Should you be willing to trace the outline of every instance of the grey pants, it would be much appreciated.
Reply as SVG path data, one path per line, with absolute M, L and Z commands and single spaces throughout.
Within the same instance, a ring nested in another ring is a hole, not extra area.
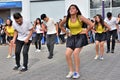
M 51 35 L 47 35 L 47 47 L 49 52 L 49 56 L 53 56 L 53 53 L 55 41 L 56 34 L 49 34 Z

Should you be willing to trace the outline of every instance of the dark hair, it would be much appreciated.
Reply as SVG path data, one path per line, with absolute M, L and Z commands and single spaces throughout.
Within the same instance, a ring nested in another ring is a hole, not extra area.
M 42 20 L 47 17 L 46 14 L 42 14 L 41 17 Z
M 118 15 L 119 18 L 120 14 L 120 12 Z
M 94 20 L 91 19 L 91 22 L 94 23 Z
M 107 13 L 107 18 L 108 18 L 112 17 L 112 13 L 110 12 Z
M 36 19 L 36 23 L 37 25 L 37 21 L 38 19 L 41 25 L 41 19 L 39 18 Z
M 12 20 L 8 18 L 7 20 L 11 21 L 10 22 L 10 24 L 8 25 L 6 22 L 5 26 L 13 26 L 12 25 Z
M 77 16 L 78 18 L 78 15 L 82 15 L 80 10 L 79 9 L 77 5 L 73 4 L 72 5 L 71 4 L 69 8 L 68 8 L 66 21 L 66 27 L 69 28 L 68 23 L 69 18 L 71 17 L 70 13 L 70 9 L 73 5 L 78 11 Z
M 22 15 L 19 13 L 14 13 L 13 15 L 14 19 L 17 19 L 22 18 Z
M 120 12 L 118 15 L 118 18 L 120 18 Z M 120 26 L 120 19 L 118 23 Z
M 96 17 L 98 16 L 100 20 L 100 24 L 102 25 L 102 28 L 104 28 L 104 21 L 101 15 L 99 14 L 97 14 Z M 97 27 L 98 26 L 98 22 L 96 20 L 95 22 L 95 27 Z

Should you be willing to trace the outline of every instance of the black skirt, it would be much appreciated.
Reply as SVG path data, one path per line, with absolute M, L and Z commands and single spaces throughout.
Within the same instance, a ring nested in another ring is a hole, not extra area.
M 107 37 L 106 39 L 107 36 L 105 32 L 103 33 L 96 33 L 95 36 L 95 40 L 101 42 L 102 41 L 106 41 Z
M 8 43 L 9 42 L 14 38 L 12 36 L 8 36 L 7 39 Z
M 82 48 L 82 47 L 87 45 L 88 44 L 88 40 L 86 34 L 80 34 L 76 35 L 73 35 L 67 38 L 66 47 L 68 47 L 72 49 L 73 50 L 76 48 Z

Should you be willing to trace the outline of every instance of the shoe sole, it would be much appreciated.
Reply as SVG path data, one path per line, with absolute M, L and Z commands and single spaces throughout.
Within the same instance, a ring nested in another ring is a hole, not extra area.
M 20 71 L 19 69 L 19 74 L 26 72 L 27 72 L 27 70 L 25 71 Z
M 73 75 L 70 77 L 66 77 L 66 79 L 69 79 L 73 77 Z
M 12 69 L 15 71 L 19 71 L 21 69 L 19 68 L 17 69 Z
M 80 76 L 77 78 L 71 77 L 74 79 L 79 79 L 80 77 Z

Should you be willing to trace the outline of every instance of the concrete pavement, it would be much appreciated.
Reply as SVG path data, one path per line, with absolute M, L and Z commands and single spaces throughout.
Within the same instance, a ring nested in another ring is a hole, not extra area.
M 74 80 L 72 79 L 66 79 L 65 77 L 68 72 L 68 67 L 66 63 L 65 54 L 65 48 L 66 50 L 65 44 L 58 44 L 60 45 L 55 45 L 54 55 L 53 59 L 48 60 L 50 59 L 46 58 L 48 57 L 48 53 L 47 49 L 45 45 L 42 46 L 42 49 L 40 53 L 35 53 L 35 49 L 34 45 L 31 45 L 29 53 L 29 66 L 28 71 L 23 73 L 19 73 L 19 71 L 15 71 L 11 69 L 15 66 L 15 62 L 13 58 L 7 59 L 6 58 L 8 51 L 8 46 L 0 46 L 0 80 Z M 105 53 L 103 61 L 98 60 L 94 60 L 95 54 L 95 45 L 93 44 L 89 44 L 88 46 L 84 47 L 80 55 L 81 60 L 80 67 L 81 65 L 80 71 L 81 77 L 78 79 L 76 80 L 120 80 L 120 43 L 117 43 L 116 45 L 116 49 L 114 54 L 110 53 Z M 21 65 L 22 63 L 22 54 L 21 56 Z M 105 50 L 106 52 L 106 49 Z

